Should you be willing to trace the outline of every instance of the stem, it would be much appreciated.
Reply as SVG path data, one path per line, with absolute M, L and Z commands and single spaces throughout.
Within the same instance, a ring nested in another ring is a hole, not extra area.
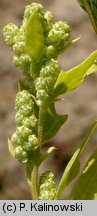
M 31 177 L 32 191 L 32 196 L 33 200 L 38 200 L 38 188 L 37 190 L 38 184 L 38 166 L 36 165 L 34 165 Z
M 84 0 L 85 7 L 90 19 L 95 32 L 97 35 L 97 24 L 92 14 L 90 6 L 88 0 Z
M 38 200 L 38 166 L 36 163 L 33 168 L 33 170 L 31 176 L 31 189 L 32 197 L 34 200 Z M 41 144 L 42 140 L 43 128 L 45 117 L 46 112 L 47 108 L 47 105 L 46 107 L 45 105 L 46 109 L 44 109 L 44 104 L 40 107 L 39 111 L 39 115 L 38 130 L 38 135 L 39 147 Z

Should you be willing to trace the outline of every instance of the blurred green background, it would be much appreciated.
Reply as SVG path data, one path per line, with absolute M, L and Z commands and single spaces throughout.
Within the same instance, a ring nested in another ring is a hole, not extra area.
M 15 119 L 14 121 L 15 113 L 14 106 L 15 98 L 17 91 L 17 83 L 18 79 L 22 78 L 21 71 L 13 66 L 12 61 L 12 53 L 9 47 L 4 42 L 2 29 L 7 23 L 12 22 L 20 26 L 25 6 L 35 1 L 28 0 L 19 0 L 15 1 L 11 0 L 0 0 L 0 200 L 5 199 L 31 199 L 29 190 L 28 186 L 26 182 L 25 173 L 25 167 L 18 162 L 14 160 L 11 156 L 8 151 L 7 142 L 8 137 L 10 137 L 15 130 Z M 85 80 L 84 84 L 76 90 L 62 97 L 64 100 L 56 104 L 56 108 L 59 113 L 65 113 L 69 114 L 69 118 L 66 124 L 62 128 L 54 139 L 46 145 L 45 144 L 44 149 L 52 145 L 56 145 L 57 149 L 44 164 L 40 169 L 41 174 L 43 170 L 47 170 L 51 169 L 54 173 L 58 182 L 67 163 L 80 142 L 86 135 L 91 125 L 97 118 L 97 74 L 93 74 Z M 43 4 L 45 10 L 51 10 L 54 15 L 54 21 L 62 20 L 66 20 L 70 24 L 71 28 L 71 35 L 72 39 L 81 36 L 80 40 L 71 48 L 64 54 L 59 58 L 60 64 L 64 71 L 80 63 L 93 51 L 97 48 L 97 37 L 94 32 L 87 16 L 78 5 L 77 0 L 39 0 L 41 1 L 36 1 Z M 81 158 L 82 164 L 86 161 L 89 155 L 97 145 L 97 130 L 93 136 L 85 152 Z M 61 198 L 67 197 L 73 184 L 73 182 L 67 189 Z

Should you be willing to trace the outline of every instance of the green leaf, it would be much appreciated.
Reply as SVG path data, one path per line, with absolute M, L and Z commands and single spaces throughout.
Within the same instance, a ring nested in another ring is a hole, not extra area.
M 93 65 L 95 58 L 96 60 L 97 54 L 97 50 L 95 51 L 83 62 L 79 65 L 71 69 L 65 73 L 63 72 L 60 73 L 58 78 L 55 84 L 54 89 L 54 97 L 56 97 L 62 94 L 64 94 L 70 91 L 71 91 L 81 85 L 84 80 L 85 76 L 91 74 L 88 71 L 88 69 Z
M 53 146 L 51 147 L 44 153 L 43 154 L 41 158 L 41 162 L 48 158 L 51 153 L 55 150 L 57 149 L 55 148 L 57 147 Z
M 30 55 L 35 62 L 39 62 L 41 57 L 42 57 L 43 52 L 44 48 L 44 38 L 43 31 L 40 19 L 38 14 L 36 10 L 32 12 L 32 14 L 28 20 L 25 32 L 26 40 L 26 44 L 25 48 L 26 52 Z
M 95 72 L 97 72 L 97 63 L 94 63 L 89 69 L 87 72 L 87 75 L 89 75 Z
M 93 125 L 88 134 L 80 146 L 76 151 L 67 165 L 67 166 L 60 181 L 59 185 L 57 190 L 56 199 L 60 196 L 61 193 L 66 187 L 77 175 L 79 171 L 80 166 L 79 157 L 83 150 L 87 144 L 93 133 L 97 126 L 97 120 Z
M 70 198 L 70 199 L 75 200 L 97 200 L 97 148 L 89 159 L 82 172 L 82 173 L 75 184 L 71 193 Z
M 71 41 L 61 49 L 57 51 L 56 55 L 58 56 L 59 55 L 63 53 L 69 48 L 77 42 L 80 38 L 80 37 L 77 38 Z
M 54 137 L 61 127 L 66 121 L 68 117 L 68 115 L 61 115 L 57 114 L 54 108 L 50 107 L 47 112 L 46 115 L 45 123 L 44 125 L 43 138 L 42 142 L 45 143 L 52 139 Z

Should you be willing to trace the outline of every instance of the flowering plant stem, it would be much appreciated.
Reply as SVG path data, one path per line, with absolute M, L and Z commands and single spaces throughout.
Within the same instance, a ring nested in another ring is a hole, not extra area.
M 44 171 L 40 177 L 39 174 L 39 168 L 42 162 L 47 159 L 52 152 L 56 149 L 55 146 L 50 147 L 46 152 L 42 152 L 42 145 L 45 144 L 55 136 L 63 124 L 68 120 L 68 114 L 61 115 L 56 112 L 55 105 L 56 101 L 60 100 L 59 96 L 75 89 L 83 83 L 85 76 L 87 76 L 94 72 L 94 65 L 96 68 L 95 60 L 97 57 L 97 50 L 94 51 L 85 61 L 64 73 L 61 69 L 57 60 L 57 57 L 77 42 L 79 38 L 69 41 L 71 33 L 70 27 L 66 21 L 59 21 L 54 24 L 53 21 L 53 15 L 49 10 L 45 13 L 41 4 L 33 3 L 30 5 L 26 6 L 21 27 L 19 28 L 15 25 L 11 23 L 4 27 L 4 35 L 6 43 L 10 46 L 15 54 L 13 58 L 13 62 L 15 66 L 21 68 L 25 77 L 25 81 L 19 81 L 19 91 L 16 97 L 15 104 L 16 114 L 15 118 L 17 126 L 16 131 L 8 141 L 9 150 L 13 157 L 22 163 L 26 165 L 27 179 L 32 195 L 32 199 L 37 200 L 50 200 L 59 199 L 62 192 L 77 175 L 80 169 L 79 157 L 82 152 L 83 148 L 87 143 L 97 125 L 97 121 L 93 126 L 85 140 L 80 147 L 76 151 L 67 166 L 60 181 L 58 188 L 56 188 L 56 183 L 54 175 L 51 171 Z M 88 1 L 84 1 L 85 5 L 93 22 L 94 22 L 89 8 Z M 86 177 L 91 175 L 90 170 Z M 74 191 L 71 196 L 75 197 Z M 95 30 L 96 31 L 95 23 L 93 23 Z M 93 194 L 94 198 L 95 194 Z

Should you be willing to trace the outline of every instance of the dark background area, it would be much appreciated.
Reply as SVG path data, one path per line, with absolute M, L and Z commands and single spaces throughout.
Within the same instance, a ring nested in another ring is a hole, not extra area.
M 25 173 L 25 167 L 16 161 L 12 158 L 8 151 L 7 140 L 12 134 L 15 130 L 15 119 L 14 121 L 15 113 L 14 106 L 15 98 L 17 91 L 17 85 L 18 79 L 22 78 L 22 74 L 20 70 L 15 68 L 12 63 L 12 53 L 9 47 L 7 47 L 3 38 L 3 27 L 10 22 L 13 22 L 14 24 L 21 25 L 21 22 L 25 6 L 35 1 L 28 0 L 0 0 L 0 199 L 31 199 L 29 190 L 28 186 L 26 182 Z M 44 164 L 40 169 L 40 173 L 44 170 L 51 169 L 54 173 L 58 182 L 65 167 L 71 156 L 79 144 L 81 140 L 85 137 L 91 125 L 97 118 L 97 74 L 93 74 L 85 80 L 84 84 L 76 90 L 61 97 L 65 99 L 55 105 L 59 113 L 66 113 L 70 116 L 67 122 L 62 128 L 54 139 L 43 148 L 46 148 L 52 145 L 56 145 L 57 149 Z M 63 20 L 67 21 L 71 27 L 71 35 L 72 39 L 81 36 L 80 40 L 71 48 L 64 54 L 59 58 L 60 64 L 64 71 L 80 63 L 93 51 L 97 48 L 97 37 L 94 32 L 88 18 L 87 14 L 81 10 L 76 0 L 39 0 L 41 1 L 36 1 L 43 4 L 45 10 L 51 10 L 54 15 L 54 21 Z M 93 136 L 85 152 L 81 158 L 82 164 L 86 161 L 89 155 L 97 145 L 97 130 Z M 67 196 L 72 186 L 72 183 L 63 195 L 62 198 Z

